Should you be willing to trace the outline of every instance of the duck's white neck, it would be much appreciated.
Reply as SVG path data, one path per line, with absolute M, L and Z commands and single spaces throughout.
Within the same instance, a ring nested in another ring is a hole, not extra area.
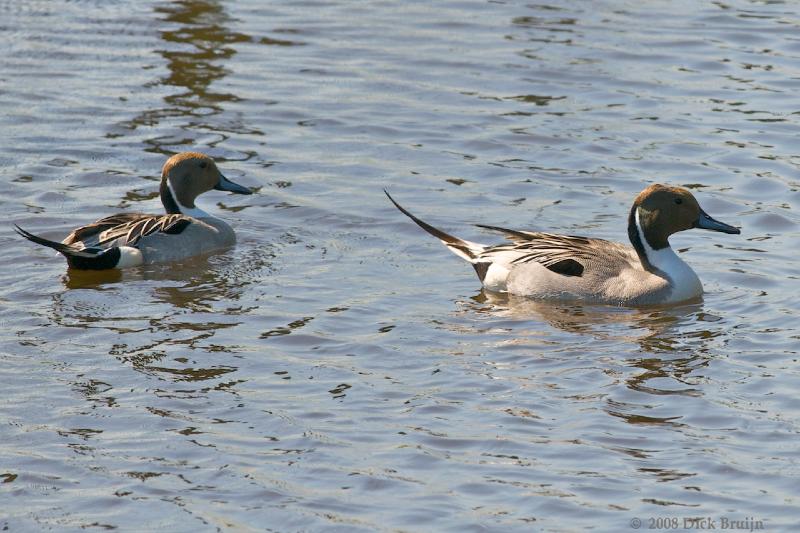
M 640 223 L 638 208 L 635 213 L 635 219 L 636 229 L 644 252 L 650 265 L 665 275 L 673 286 L 673 293 L 671 300 L 675 301 L 692 298 L 702 293 L 702 286 L 698 277 L 691 267 L 678 256 L 669 245 L 660 249 L 653 249 L 646 238 Z
M 191 208 L 187 208 L 183 206 L 178 203 L 179 208 L 182 214 L 195 218 L 201 219 L 202 218 L 216 218 L 211 215 L 203 210 L 197 207 Z
M 184 206 L 179 202 L 178 197 L 175 193 L 170 182 L 168 180 L 167 186 L 171 195 L 181 214 L 200 219 L 203 218 L 214 218 L 213 216 L 201 209 L 195 206 L 191 208 Z

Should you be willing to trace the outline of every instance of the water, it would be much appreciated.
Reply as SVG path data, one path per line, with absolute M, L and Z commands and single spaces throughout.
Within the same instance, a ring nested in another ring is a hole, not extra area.
M 782 2 L 515 2 L 357 3 L 216 1 L 127 2 L 59 1 L 2 2 L 0 82 L 3 229 L 0 356 L 2 438 L 0 442 L 0 528 L 7 530 L 324 531 L 622 531 L 701 524 L 691 518 L 740 520 L 777 532 L 798 528 L 798 393 L 798 175 L 800 8 Z M 567 232 L 624 240 L 626 213 L 635 194 L 653 181 L 691 186 L 709 214 L 743 228 L 742 236 L 687 231 L 672 240 L 705 283 L 703 303 L 641 310 L 544 304 L 483 293 L 471 269 L 397 212 L 382 195 L 384 187 L 419 216 L 466 239 L 494 242 L 473 223 Z M 234 224 L 240 243 L 230 251 L 177 264 L 101 274 L 67 273 L 63 260 L 13 234 L 11 223 L 59 239 L 73 226 L 121 210 L 157 211 L 158 171 L 168 155 L 190 148 L 210 153 L 230 179 L 259 191 L 250 198 L 211 192 L 200 203 Z

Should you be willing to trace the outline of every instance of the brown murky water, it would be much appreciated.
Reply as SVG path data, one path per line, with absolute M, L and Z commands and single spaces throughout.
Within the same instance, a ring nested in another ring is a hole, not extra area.
M 58 1 L 0 2 L 1 199 L 7 222 L 0 228 L 1 264 L 0 529 L 11 531 L 101 529 L 183 531 L 542 531 L 683 529 L 693 517 L 785 531 L 800 527 L 798 266 L 800 6 L 778 2 L 519 2 L 353 3 L 232 1 L 122 2 Z M 744 228 L 741 236 L 689 231 L 672 239 L 705 283 L 703 303 L 642 310 L 543 304 L 482 294 L 470 268 L 394 210 L 382 194 L 384 186 L 422 217 L 465 238 L 492 242 L 473 222 L 625 239 L 625 216 L 635 193 L 654 181 L 692 186 L 708 213 Z M 232 222 L 240 238 L 235 250 L 178 264 L 102 274 L 67 273 L 62 259 L 15 236 L 11 223 L 58 238 L 72 226 L 120 210 L 158 211 L 158 171 L 168 155 L 189 148 L 212 154 L 230 178 L 259 191 L 251 197 L 209 193 L 203 206 Z

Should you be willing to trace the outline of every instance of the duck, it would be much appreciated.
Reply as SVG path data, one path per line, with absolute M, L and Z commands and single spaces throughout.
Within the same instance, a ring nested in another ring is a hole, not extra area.
M 195 198 L 204 193 L 213 190 L 249 195 L 251 190 L 226 178 L 209 155 L 197 152 L 184 152 L 171 156 L 163 166 L 161 174 L 160 197 L 166 214 L 150 214 L 126 212 L 111 215 L 75 229 L 61 242 L 52 241 L 29 232 L 15 224 L 16 232 L 34 243 L 54 249 L 65 257 L 69 268 L 81 270 L 121 269 L 143 265 L 174 261 L 232 246 L 237 241 L 231 225 L 195 206 Z
M 507 242 L 495 245 L 480 244 L 455 237 L 419 219 L 403 207 L 384 190 L 395 207 L 426 231 L 438 239 L 452 252 L 472 265 L 484 289 L 547 301 L 572 301 L 590 304 L 603 304 L 626 306 L 672 304 L 700 299 L 704 291 L 698 275 L 671 248 L 668 238 L 675 233 L 691 229 L 702 229 L 730 234 L 741 234 L 741 229 L 714 219 L 703 210 L 691 192 L 681 187 L 652 184 L 637 195 L 629 212 L 627 228 L 630 245 L 597 238 L 532 231 L 523 231 L 479 224 L 480 228 L 502 234 Z

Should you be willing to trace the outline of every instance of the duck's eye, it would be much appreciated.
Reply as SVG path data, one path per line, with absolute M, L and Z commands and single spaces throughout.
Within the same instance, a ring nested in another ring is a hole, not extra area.
M 683 203 L 683 202 L 682 198 L 675 198 L 674 200 L 675 204 L 679 205 Z
M 207 166 L 207 162 L 205 161 L 203 161 L 199 163 L 200 168 L 205 169 Z

